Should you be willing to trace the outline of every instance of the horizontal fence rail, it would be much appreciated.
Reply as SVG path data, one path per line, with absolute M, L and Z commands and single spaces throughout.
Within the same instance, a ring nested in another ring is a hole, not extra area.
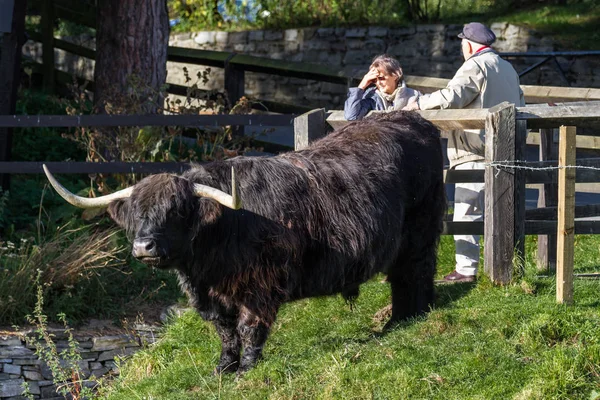
M 444 221 L 443 235 L 484 235 L 484 222 L 464 222 Z M 532 220 L 525 220 L 525 231 L 526 235 L 555 235 L 557 231 L 558 223 L 555 219 L 550 221 Z M 600 234 L 600 225 L 599 221 L 577 221 L 576 219 L 574 233 L 577 234 Z
M 196 126 L 233 126 L 237 125 L 252 126 L 293 126 L 294 115 L 264 115 L 242 114 L 188 115 L 159 115 L 102 115 L 50 116 L 46 115 L 34 116 L 21 115 L 7 116 L 0 116 L 0 127 L 30 128 L 35 127 L 82 127 L 86 126 L 101 127 L 136 126 L 182 126 L 187 127 Z
M 0 173 L 17 174 L 44 174 L 42 166 L 44 164 L 49 168 L 52 173 L 63 174 L 96 174 L 100 173 L 105 174 L 136 173 L 142 174 L 167 173 L 181 173 L 191 168 L 192 163 L 188 162 L 75 162 L 71 161 L 67 162 L 12 162 L 0 162 Z
M 555 128 L 561 125 L 572 125 L 580 127 L 598 127 L 600 120 L 600 103 L 593 102 L 589 105 L 579 105 L 575 106 L 565 105 L 560 105 L 549 107 L 534 106 L 516 107 L 515 120 L 520 121 L 527 121 L 527 128 L 531 129 L 548 128 Z M 488 109 L 455 109 L 450 110 L 437 110 L 417 111 L 423 116 L 443 131 L 466 129 L 485 129 L 485 117 L 489 113 Z M 351 122 L 345 120 L 343 111 L 330 111 L 327 121 L 333 128 L 338 129 Z

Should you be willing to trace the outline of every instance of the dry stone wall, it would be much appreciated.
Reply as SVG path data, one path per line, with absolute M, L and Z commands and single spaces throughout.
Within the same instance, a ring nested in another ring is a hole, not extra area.
M 234 52 L 275 59 L 321 64 L 360 78 L 365 72 L 373 57 L 384 52 L 397 57 L 402 64 L 405 74 L 412 75 L 451 78 L 462 63 L 459 40 L 456 36 L 462 30 L 462 25 L 418 25 L 399 28 L 375 27 L 343 28 L 313 28 L 278 30 L 264 30 L 233 32 L 219 32 L 211 31 L 172 35 L 169 45 L 197 49 Z M 246 73 L 245 92 L 249 97 L 331 109 L 340 109 L 346 97 L 347 85 L 323 83 L 303 79 L 280 77 L 264 74 Z M 504 23 L 496 23 L 491 26 L 498 38 L 494 46 L 499 52 L 537 52 L 558 50 L 557 45 L 550 39 L 525 28 Z M 600 87 L 600 56 L 591 57 L 557 58 L 573 87 Z M 533 85 L 565 86 L 552 61 L 522 77 L 522 83 Z M 57 50 L 56 57 L 61 69 L 73 71 L 93 79 L 93 61 L 79 59 Z M 185 84 L 183 68 L 187 67 L 192 77 L 204 67 L 169 62 L 167 79 L 169 83 Z M 203 88 L 223 90 L 223 69 L 212 68 L 209 83 L 199 86 Z M 514 58 L 510 60 L 518 71 L 522 71 L 542 58 Z M 24 53 L 41 61 L 41 49 L 39 45 L 28 41 Z M 93 48 L 93 38 L 78 38 L 77 42 Z
M 26 336 L 34 337 L 34 333 L 30 331 L 25 331 L 0 335 L 0 400 L 7 400 L 23 399 L 23 386 L 26 382 L 34 399 L 65 399 L 57 393 L 51 370 L 46 363 L 38 358 L 33 347 L 27 344 Z M 127 357 L 144 346 L 155 342 L 161 334 L 159 328 L 153 326 L 139 325 L 131 333 L 96 336 L 90 334 L 75 333 L 74 337 L 78 344 L 78 351 L 82 360 L 78 362 L 78 366 L 88 386 L 93 387 L 98 378 L 104 378 L 117 375 L 119 371 L 115 359 L 119 357 Z M 60 352 L 69 346 L 68 336 L 63 329 L 50 329 L 49 333 L 53 334 L 57 350 Z
M 309 28 L 278 31 L 202 32 L 171 36 L 170 45 L 199 49 L 235 52 L 276 59 L 322 64 L 351 76 L 362 77 L 374 56 L 385 52 L 399 59 L 406 75 L 412 75 L 451 78 L 463 62 L 458 35 L 463 25 L 419 25 L 402 28 L 371 27 L 357 28 Z M 334 109 L 341 109 L 347 93 L 347 85 L 320 83 L 310 80 L 272 76 L 263 74 L 246 73 L 245 93 L 256 98 Z M 528 52 L 557 51 L 557 46 L 549 38 L 541 36 L 528 29 L 504 23 L 496 23 L 491 26 L 498 38 L 493 47 L 500 52 Z M 600 56 L 557 59 L 573 87 L 600 87 Z M 557 86 L 565 86 L 553 63 L 548 63 L 522 77 L 522 84 Z M 521 71 L 541 60 L 540 58 L 510 58 L 517 71 Z M 211 73 L 212 78 L 207 88 L 223 88 L 223 70 L 213 69 Z M 182 66 L 175 63 L 169 63 L 168 81 L 182 84 L 179 79 Z

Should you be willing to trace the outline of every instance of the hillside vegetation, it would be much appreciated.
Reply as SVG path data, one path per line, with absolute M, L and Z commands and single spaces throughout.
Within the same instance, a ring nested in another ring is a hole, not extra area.
M 554 38 L 564 50 L 570 49 L 587 50 L 600 49 L 600 33 L 597 28 L 600 23 L 600 3 L 595 0 L 440 0 L 393 0 L 389 1 L 345 0 L 303 0 L 299 1 L 259 0 L 235 0 L 217 1 L 195 0 L 168 0 L 173 32 L 182 32 L 208 30 L 279 29 L 299 28 L 311 26 L 328 27 L 385 26 L 389 27 L 423 23 L 446 23 L 461 24 L 473 21 L 488 23 L 497 22 L 507 22 L 527 27 Z

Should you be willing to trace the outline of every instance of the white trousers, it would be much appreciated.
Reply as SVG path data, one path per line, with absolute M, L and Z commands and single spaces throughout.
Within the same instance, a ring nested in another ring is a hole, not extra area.
M 483 214 L 485 206 L 484 189 L 485 183 L 457 183 L 455 185 L 453 221 L 478 221 L 483 220 Z M 456 250 L 456 271 L 461 274 L 467 276 L 476 275 L 479 262 L 480 248 L 479 243 L 480 235 L 455 235 L 454 238 Z M 455 167 L 456 170 L 471 170 L 484 169 L 484 162 L 466 162 Z

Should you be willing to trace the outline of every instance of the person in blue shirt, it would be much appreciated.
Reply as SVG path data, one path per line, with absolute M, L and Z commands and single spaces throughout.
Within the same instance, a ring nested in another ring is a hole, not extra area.
M 344 107 L 345 120 L 356 120 L 361 119 L 371 111 L 376 110 L 388 111 L 401 109 L 411 102 L 415 100 L 421 93 L 406 86 L 400 64 L 396 59 L 386 54 L 375 56 L 368 70 L 357 87 L 350 87 Z

